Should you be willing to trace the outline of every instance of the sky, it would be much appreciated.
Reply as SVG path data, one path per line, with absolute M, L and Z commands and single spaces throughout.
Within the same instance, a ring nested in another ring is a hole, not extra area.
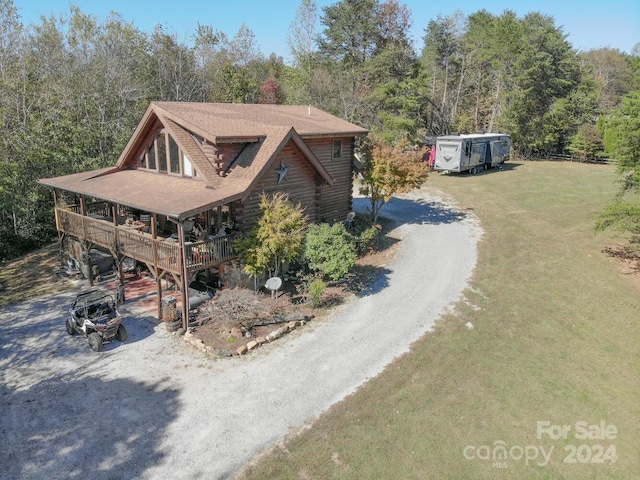
M 99 21 L 103 21 L 111 11 L 115 11 L 142 31 L 151 32 L 156 25 L 160 24 L 166 32 L 175 33 L 179 39 L 187 42 L 195 32 L 198 24 L 209 25 L 233 38 L 244 22 L 254 34 L 260 51 L 267 56 L 273 53 L 286 59 L 289 55 L 287 35 L 301 0 L 158 0 L 150 1 L 134 0 L 12 0 L 24 24 L 39 23 L 42 15 L 68 15 L 72 4 L 79 6 L 82 12 L 96 16 Z M 498 16 L 507 9 L 513 10 L 520 17 L 529 12 L 535 11 L 554 17 L 556 26 L 561 27 L 573 47 L 581 51 L 604 47 L 612 47 L 629 54 L 635 44 L 640 42 L 640 0 L 539 0 L 535 1 L 465 0 L 438 2 L 431 0 L 399 0 L 412 11 L 413 27 L 410 34 L 417 52 L 422 48 L 425 26 L 439 15 L 448 16 L 459 10 L 466 15 L 485 9 Z M 316 0 L 321 15 L 323 6 L 334 4 L 338 0 Z M 318 24 L 318 33 L 322 30 Z

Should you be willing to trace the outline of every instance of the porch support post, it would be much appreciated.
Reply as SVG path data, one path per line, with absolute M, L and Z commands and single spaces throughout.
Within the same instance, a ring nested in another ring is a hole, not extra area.
M 157 239 L 157 214 L 154 212 L 151 217 L 151 234 L 153 239 Z
M 222 206 L 218 206 L 217 208 L 216 206 L 215 225 L 215 233 L 217 234 L 220 230 L 222 222 Z
M 182 271 L 181 277 L 182 305 L 182 321 L 184 330 L 186 331 L 188 327 L 189 298 L 188 289 L 187 263 L 184 231 L 182 222 L 177 224 L 178 232 L 178 239 L 180 247 L 180 251 Z
M 161 320 L 163 319 L 162 302 L 162 292 L 161 279 L 159 275 L 155 275 L 156 284 L 157 304 L 158 315 L 158 319 Z
M 57 197 L 56 192 L 57 191 L 53 190 L 54 211 L 54 213 L 56 228 L 59 232 L 61 230 L 60 228 L 60 224 L 58 212 L 57 207 L 58 209 L 58 201 Z
M 86 207 L 85 200 L 84 196 L 80 196 L 80 212 L 83 230 L 83 236 L 86 240 L 87 236 L 87 225 L 85 217 L 86 215 Z M 91 286 L 93 286 L 93 283 L 91 283 Z
M 88 276 L 89 284 L 92 288 L 94 285 L 94 280 L 92 268 L 93 267 L 90 254 L 91 249 L 92 245 L 89 241 L 83 240 L 83 261 L 86 267 Z
M 117 263 L 117 276 L 119 283 L 118 289 L 122 291 L 122 300 L 124 303 L 124 276 L 122 266 L 124 255 L 121 255 L 120 252 L 119 238 L 117 234 L 117 207 L 115 203 L 110 203 L 111 214 L 113 221 L 112 223 L 114 228 L 113 233 L 114 236 L 112 249 L 110 249 L 112 254 L 115 258 Z
M 53 193 L 54 209 L 54 214 L 56 227 L 58 238 L 58 245 L 61 265 L 63 265 L 64 253 L 63 243 L 64 237 L 64 231 L 60 227 L 60 223 L 58 209 L 58 200 L 55 188 L 52 193 Z

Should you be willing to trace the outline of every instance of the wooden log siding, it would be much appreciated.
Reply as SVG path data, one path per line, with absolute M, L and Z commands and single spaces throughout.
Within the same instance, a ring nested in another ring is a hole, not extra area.
M 222 143 L 214 145 L 207 142 L 205 142 L 202 146 L 205 155 L 216 169 L 219 169 L 219 174 L 224 174 L 225 171 L 229 166 L 238 156 L 245 146 L 245 143 L 227 143 L 229 144 Z
M 353 138 L 342 138 L 342 154 L 340 158 L 333 159 L 333 141 L 339 138 L 331 139 L 309 139 L 305 141 L 321 163 L 334 180 L 333 186 L 323 186 L 319 198 L 318 212 L 317 213 L 319 221 L 331 223 L 344 220 L 352 208 L 353 177 L 352 170 L 353 146 Z
M 178 243 L 161 239 L 153 239 L 151 235 L 128 229 L 122 226 L 116 227 L 108 221 L 100 220 L 80 215 L 62 208 L 56 208 L 57 229 L 80 239 L 85 240 L 113 251 L 115 249 L 119 255 L 123 255 L 167 271 L 182 275 L 182 269 L 180 263 L 180 247 Z M 197 242 L 186 245 L 187 271 L 193 272 L 218 265 L 235 257 L 232 246 L 234 238 L 230 235 L 225 237 L 212 239 L 206 242 Z
M 250 195 L 243 204 L 238 216 L 243 224 L 238 228 L 245 230 L 256 224 L 261 214 L 259 205 L 261 194 L 270 195 L 279 191 L 288 193 L 290 201 L 295 204 L 300 203 L 304 208 L 311 222 L 318 222 L 317 205 L 317 191 L 318 173 L 307 160 L 303 158 L 302 153 L 291 142 L 284 148 L 272 166 L 265 173 Z M 283 165 L 291 167 L 282 181 L 278 184 L 278 174 L 274 169 L 279 168 L 281 161 Z

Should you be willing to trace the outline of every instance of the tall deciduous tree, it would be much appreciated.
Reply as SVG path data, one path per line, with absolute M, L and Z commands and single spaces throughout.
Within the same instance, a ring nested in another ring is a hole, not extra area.
M 260 104 L 280 104 L 280 88 L 275 78 L 273 77 L 268 77 L 260 88 L 260 92 L 259 101 Z
M 302 0 L 291 23 L 287 36 L 287 41 L 291 56 L 292 68 L 287 69 L 285 76 L 286 80 L 286 95 L 288 102 L 295 104 L 314 104 L 319 106 L 320 100 L 319 95 L 314 94 L 314 84 L 318 76 L 314 73 L 320 69 L 316 56 L 317 48 L 316 40 L 317 36 L 316 26 L 318 22 L 318 8 L 315 0 Z
M 193 50 L 185 43 L 179 41 L 176 34 L 165 31 L 161 25 L 156 25 L 151 38 L 151 46 L 153 62 L 152 78 L 154 82 L 157 97 L 164 100 L 177 101 L 195 101 L 202 99 L 202 93 L 196 72 L 196 59 Z
M 456 87 L 463 73 L 463 59 L 461 47 L 462 30 L 461 25 L 462 13 L 458 11 L 452 15 L 444 17 L 439 14 L 436 20 L 431 20 L 427 26 L 422 55 L 422 61 L 423 71 L 429 86 L 429 95 L 431 100 L 428 109 L 428 113 L 430 130 L 434 133 L 441 134 L 449 132 L 453 123 L 454 110 L 452 96 L 456 95 Z
M 621 230 L 632 234 L 631 240 L 636 246 L 640 246 L 640 90 L 636 90 L 623 98 L 620 109 L 611 120 L 611 127 L 616 133 L 616 155 L 618 159 L 618 171 L 621 181 L 621 189 L 617 197 L 603 213 L 597 226 L 601 229 L 612 226 L 617 227 Z
M 591 49 L 581 54 L 580 58 L 586 65 L 595 80 L 594 91 L 598 97 L 598 107 L 602 113 L 619 106 L 622 97 L 631 91 L 635 88 L 633 71 L 628 60 L 628 56 L 616 49 L 609 48 Z

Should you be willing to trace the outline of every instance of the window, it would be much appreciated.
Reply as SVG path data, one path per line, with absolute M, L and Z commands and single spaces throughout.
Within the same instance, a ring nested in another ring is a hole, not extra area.
M 148 168 L 152 170 L 156 170 L 156 163 L 155 146 L 155 142 L 152 142 L 149 148 L 148 155 Z
M 471 150 L 471 161 L 475 163 L 481 163 L 483 162 L 484 150 L 484 143 L 472 143 Z
M 194 166 L 189 159 L 180 148 L 176 141 L 168 132 L 161 130 L 157 132 L 155 137 L 141 155 L 139 161 L 139 167 L 155 171 L 188 177 L 194 177 L 198 176 Z
M 177 144 L 173 138 L 169 134 L 169 159 L 170 157 L 169 166 L 169 170 L 171 173 L 178 174 L 180 173 L 180 164 L 179 149 Z
M 333 151 L 332 158 L 340 158 L 342 155 L 342 141 L 340 140 L 334 140 L 333 143 Z
M 160 133 L 157 138 L 158 163 L 158 167 L 159 171 L 163 172 L 167 172 L 167 161 L 165 137 L 165 133 Z
M 183 174 L 188 177 L 193 176 L 193 170 L 192 165 L 189 159 L 186 155 L 183 155 L 184 165 Z

